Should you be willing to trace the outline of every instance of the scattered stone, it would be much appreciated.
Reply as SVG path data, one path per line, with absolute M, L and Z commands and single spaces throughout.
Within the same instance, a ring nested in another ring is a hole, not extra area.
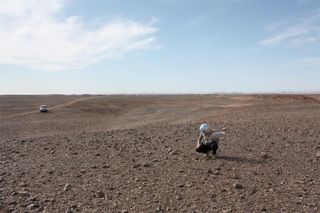
M 255 189 L 254 187 L 251 191 L 251 195 L 255 194 L 257 191 L 256 187 Z
M 319 150 L 316 154 L 316 158 L 320 158 L 320 152 Z
M 122 210 L 121 213 L 128 213 L 128 211 L 126 210 Z
M 212 173 L 215 175 L 219 175 L 221 173 L 217 170 L 216 170 Z
M 29 196 L 29 192 L 25 191 L 19 191 L 18 194 L 24 196 Z
M 225 213 L 231 213 L 232 211 L 232 209 L 226 209 L 221 212 Z
M 213 174 L 213 171 L 210 169 L 208 169 L 207 173 L 209 174 Z
M 151 167 L 151 164 L 144 162 L 142 166 L 145 167 Z
M 262 153 L 261 151 L 260 158 L 265 159 L 269 157 L 267 153 L 263 152 Z
M 159 205 L 156 209 L 156 212 L 160 212 L 161 211 L 161 207 Z
M 177 200 L 182 200 L 182 197 L 178 195 L 175 197 Z
M 170 151 L 169 154 L 172 155 L 178 155 L 179 153 L 179 151 L 177 150 L 172 150 L 174 151 Z
M 233 185 L 233 188 L 237 189 L 241 189 L 244 187 L 239 183 L 233 183 L 232 187 Z
M 184 184 L 179 184 L 178 186 L 179 188 L 183 188 L 184 186 Z
M 36 201 L 38 199 L 37 196 L 34 196 L 30 198 L 29 201 Z
M 34 209 L 39 207 L 39 205 L 37 204 L 31 203 L 33 204 L 28 205 L 27 208 L 30 209 Z
M 97 197 L 100 198 L 104 198 L 105 196 L 104 192 L 100 191 L 99 190 L 96 194 Z
M 108 164 L 104 165 L 103 166 L 104 169 L 109 168 L 110 168 L 110 165 Z
M 26 187 L 28 185 L 24 182 L 22 182 L 18 184 L 20 185 L 18 186 L 22 187 Z
M 67 183 L 67 185 L 66 183 L 63 190 L 65 191 L 69 191 L 71 189 L 71 185 Z
M 115 187 L 111 186 L 107 188 L 110 190 L 115 190 Z
M 140 166 L 140 164 L 136 164 L 132 167 L 135 168 L 139 168 Z

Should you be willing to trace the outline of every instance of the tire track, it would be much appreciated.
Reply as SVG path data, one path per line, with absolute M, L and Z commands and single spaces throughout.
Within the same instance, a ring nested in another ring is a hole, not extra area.
M 50 107 L 49 106 L 49 111 L 52 110 L 54 110 L 66 107 L 71 105 L 77 103 L 88 100 L 93 99 L 95 99 L 99 97 L 100 96 L 94 96 L 92 97 L 80 98 L 75 100 L 69 101 L 68 102 L 57 105 Z M 31 111 L 25 112 L 11 115 L 2 117 L 2 119 L 15 118 L 15 117 L 24 116 L 36 113 L 39 113 L 39 110 L 33 110 Z

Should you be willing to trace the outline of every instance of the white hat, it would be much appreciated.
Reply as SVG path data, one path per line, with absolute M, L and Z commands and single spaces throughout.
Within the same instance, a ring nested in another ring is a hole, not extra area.
M 209 129 L 209 125 L 207 123 L 203 123 L 200 127 L 201 128 L 199 128 L 201 132 L 205 132 Z

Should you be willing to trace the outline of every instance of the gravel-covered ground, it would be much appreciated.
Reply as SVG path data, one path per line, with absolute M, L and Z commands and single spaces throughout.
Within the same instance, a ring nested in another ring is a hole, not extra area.
M 0 126 L 0 212 L 320 212 L 320 95 L 253 95 L 249 96 L 213 95 L 177 95 L 174 96 L 0 96 L 1 121 Z M 195 152 L 199 124 L 208 121 L 212 128 L 226 131 L 226 137 L 221 140 L 217 158 L 208 158 Z M 38 105 L 49 103 L 49 113 L 37 113 Z

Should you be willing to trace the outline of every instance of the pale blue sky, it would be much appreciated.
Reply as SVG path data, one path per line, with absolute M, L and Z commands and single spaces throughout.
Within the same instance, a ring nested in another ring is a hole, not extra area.
M 104 94 L 127 93 L 202 93 L 237 92 L 320 92 L 320 0 L 151 0 L 1 0 L 0 8 L 0 94 L 54 94 L 93 93 Z

